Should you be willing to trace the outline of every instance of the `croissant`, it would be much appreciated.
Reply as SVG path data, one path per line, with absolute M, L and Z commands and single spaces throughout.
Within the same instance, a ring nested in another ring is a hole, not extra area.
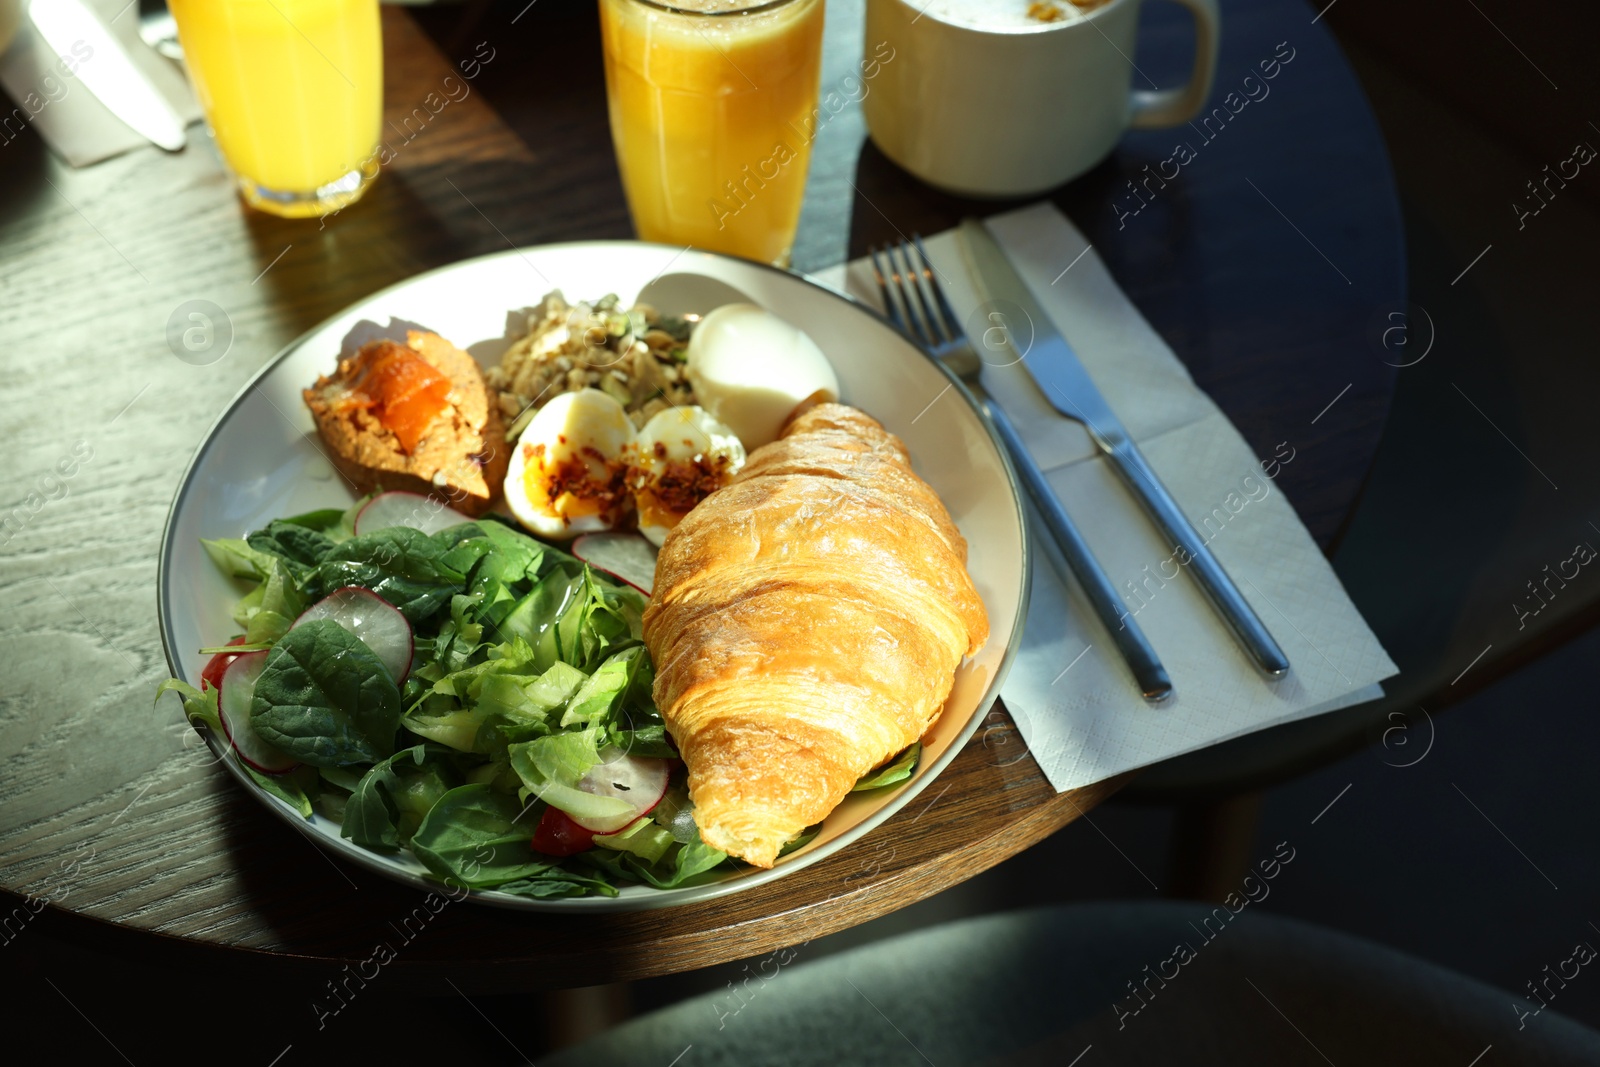
M 956 666 L 988 638 L 986 610 L 965 569 L 966 544 L 935 492 L 912 471 L 903 444 L 868 416 L 843 404 L 821 404 L 792 419 L 780 439 L 753 452 L 733 481 L 704 500 L 667 536 L 658 560 L 654 594 L 643 620 L 644 639 L 656 665 L 654 697 L 685 762 L 697 825 L 705 842 L 759 867 L 771 867 L 786 841 L 827 816 L 860 778 L 922 736 L 948 698 Z

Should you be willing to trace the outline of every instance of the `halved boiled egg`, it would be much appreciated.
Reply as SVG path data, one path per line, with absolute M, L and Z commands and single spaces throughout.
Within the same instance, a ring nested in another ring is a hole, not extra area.
M 698 406 L 688 405 L 659 411 L 639 432 L 634 459 L 628 478 L 637 506 L 640 532 L 659 547 L 668 533 L 701 500 L 726 484 L 745 462 L 747 452 L 732 430 Z
M 626 517 L 632 499 L 627 474 L 634 456 L 637 434 L 621 403 L 601 390 L 589 388 L 557 396 L 540 409 L 521 434 L 510 460 L 504 489 L 506 502 L 519 520 L 539 535 L 561 539 L 617 526 Z
M 696 326 L 688 344 L 686 374 L 706 412 L 731 429 L 746 448 L 753 450 L 776 439 L 794 409 L 807 400 L 837 401 L 840 387 L 832 366 L 815 343 L 797 327 L 754 304 L 728 304 L 709 312 Z

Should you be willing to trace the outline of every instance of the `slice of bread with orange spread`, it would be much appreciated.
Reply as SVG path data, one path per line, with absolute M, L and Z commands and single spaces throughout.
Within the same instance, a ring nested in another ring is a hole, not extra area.
M 491 505 L 501 489 L 511 453 L 497 405 L 491 404 L 480 369 L 473 357 L 432 332 L 409 331 L 406 345 L 390 339 L 369 342 L 350 359 L 341 359 L 335 373 L 321 378 L 302 394 L 335 466 L 361 491 L 404 490 L 437 496 L 465 514 L 478 516 Z

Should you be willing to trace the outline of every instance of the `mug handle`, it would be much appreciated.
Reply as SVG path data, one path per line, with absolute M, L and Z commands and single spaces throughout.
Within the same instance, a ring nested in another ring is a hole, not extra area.
M 1132 90 L 1130 102 L 1130 125 L 1134 128 L 1168 127 L 1184 123 L 1195 117 L 1203 107 L 1213 85 L 1220 38 L 1220 16 L 1216 0 L 1174 0 L 1190 10 L 1195 21 L 1196 39 L 1194 66 L 1188 85 L 1179 88 L 1152 91 Z

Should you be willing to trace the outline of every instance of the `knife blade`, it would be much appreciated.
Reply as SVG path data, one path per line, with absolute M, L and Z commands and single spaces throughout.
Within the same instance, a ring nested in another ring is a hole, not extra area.
M 48 46 L 60 56 L 76 55 L 75 46 L 87 45 L 92 55 L 77 66 L 74 74 L 118 119 L 162 148 L 174 152 L 185 145 L 185 125 L 176 111 L 137 67 L 123 45 L 81 0 L 34 0 L 29 6 L 29 17 Z
M 1031 320 L 1033 341 L 1024 353 L 1014 347 L 1015 328 L 1002 331 L 1005 342 L 1056 411 L 1082 424 L 1173 547 L 1175 559 L 1193 575 L 1238 642 L 1260 669 L 1271 676 L 1282 676 L 1290 667 L 1287 657 L 1151 467 L 1072 349 L 983 223 L 970 218 L 963 221 L 961 231 L 972 272 L 987 299 L 1011 301 Z

